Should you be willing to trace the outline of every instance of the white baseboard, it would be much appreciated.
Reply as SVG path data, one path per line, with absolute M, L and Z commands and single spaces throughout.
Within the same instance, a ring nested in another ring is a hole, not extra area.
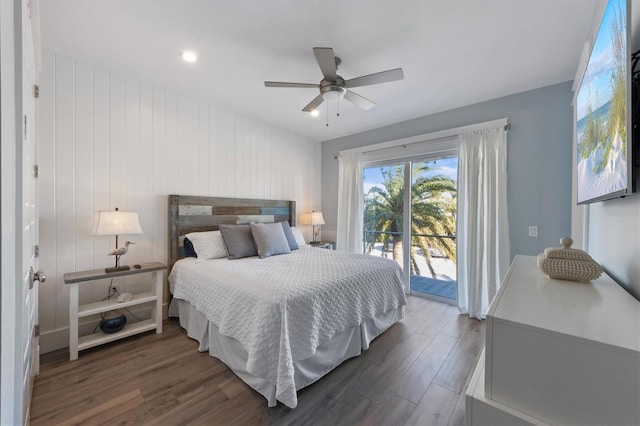
M 42 354 L 65 348 L 69 346 L 69 327 L 44 332 L 42 332 L 40 336 L 40 349 Z

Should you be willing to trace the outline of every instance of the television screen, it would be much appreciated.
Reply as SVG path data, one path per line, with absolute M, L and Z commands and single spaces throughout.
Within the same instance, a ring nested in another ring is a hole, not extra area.
M 630 164 L 631 150 L 628 129 L 630 130 L 630 120 L 627 113 L 630 96 L 630 91 L 627 83 L 629 74 L 628 45 L 628 8 L 627 0 L 609 0 L 606 7 L 576 98 L 577 164 L 577 199 L 579 204 L 609 199 L 625 195 L 632 191 L 632 172 Z

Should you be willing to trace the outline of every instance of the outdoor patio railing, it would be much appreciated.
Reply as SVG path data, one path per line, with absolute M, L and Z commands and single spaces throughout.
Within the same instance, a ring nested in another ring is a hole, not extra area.
M 439 301 L 446 300 L 451 300 L 455 301 L 457 297 L 456 280 L 456 271 L 455 266 L 441 248 L 437 247 L 429 247 L 429 257 L 432 258 L 431 265 L 427 268 L 426 264 L 422 265 L 420 270 L 415 270 L 412 268 L 410 275 L 410 286 L 412 294 L 420 294 L 432 296 L 437 296 Z M 379 244 L 384 242 L 382 237 L 385 235 L 403 235 L 402 232 L 379 231 L 371 230 L 363 230 L 364 254 L 373 254 L 368 252 L 372 249 L 380 249 Z M 456 236 L 448 235 L 426 234 L 412 234 L 412 236 L 425 237 L 452 240 L 455 244 Z M 382 247 L 382 251 L 379 255 L 384 255 L 392 250 L 391 244 L 386 248 Z M 414 250 L 419 248 L 413 245 Z
M 378 238 L 372 241 L 368 240 L 370 235 L 403 235 L 403 232 L 380 231 L 370 230 L 363 230 L 363 239 L 365 254 L 366 252 L 368 242 L 369 243 L 373 243 L 378 242 Z M 454 241 L 456 240 L 456 236 L 447 235 L 427 234 L 413 234 L 412 232 L 411 236 L 436 238 L 443 239 L 450 239 Z

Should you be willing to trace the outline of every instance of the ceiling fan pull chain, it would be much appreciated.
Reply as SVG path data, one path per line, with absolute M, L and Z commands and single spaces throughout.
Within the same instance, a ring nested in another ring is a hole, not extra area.
M 337 117 L 341 116 L 340 115 L 340 99 L 338 99 L 337 104 Z
M 327 101 L 326 106 L 327 106 L 326 121 L 326 127 L 329 127 L 329 123 L 328 119 L 329 115 L 329 104 Z

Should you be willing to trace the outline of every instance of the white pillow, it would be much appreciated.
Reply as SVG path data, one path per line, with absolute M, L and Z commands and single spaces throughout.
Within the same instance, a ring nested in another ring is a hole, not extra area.
M 214 259 L 227 257 L 226 247 L 220 231 L 208 231 L 204 232 L 194 232 L 185 235 L 192 243 L 197 256 L 196 262 L 200 262 L 209 259 Z
M 296 241 L 300 247 L 307 245 L 305 241 L 304 237 L 301 231 L 296 227 L 291 227 L 291 229 L 296 240 Z

